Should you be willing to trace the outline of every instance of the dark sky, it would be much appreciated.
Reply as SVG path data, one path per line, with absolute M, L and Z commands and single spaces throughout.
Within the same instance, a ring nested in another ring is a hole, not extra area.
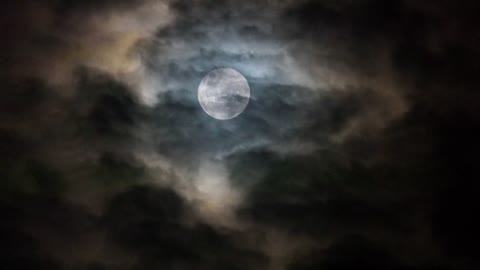
M 202 0 L 86 0 L 6 0 L 0 3 L 0 269 L 11 270 L 195 269 L 202 270 L 343 270 L 350 269 L 419 270 L 480 269 L 478 246 L 480 241 L 478 164 L 480 127 L 480 42 L 479 1 L 287 0 L 252 1 Z M 251 99 L 245 111 L 234 119 L 222 121 L 209 117 L 199 106 L 196 89 L 207 72 L 222 67 L 233 68 L 244 74 L 251 87 Z

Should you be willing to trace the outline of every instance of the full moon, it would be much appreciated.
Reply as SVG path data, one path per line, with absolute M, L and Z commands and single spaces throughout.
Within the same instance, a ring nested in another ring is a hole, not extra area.
M 221 120 L 227 120 L 235 117 L 242 113 L 249 103 L 250 95 L 250 90 L 249 85 L 246 79 L 242 74 L 235 70 L 230 68 L 220 68 L 209 72 L 201 81 L 198 90 L 198 100 L 203 110 L 212 117 Z

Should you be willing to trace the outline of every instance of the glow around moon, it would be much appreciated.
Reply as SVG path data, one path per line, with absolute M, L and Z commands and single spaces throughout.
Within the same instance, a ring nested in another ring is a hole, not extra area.
M 246 78 L 236 70 L 229 68 L 223 68 L 219 69 L 216 69 L 208 73 L 202 80 L 198 89 L 198 100 L 203 110 L 212 117 L 221 120 L 227 120 L 235 117 L 242 113 L 249 103 L 250 95 L 250 89 Z

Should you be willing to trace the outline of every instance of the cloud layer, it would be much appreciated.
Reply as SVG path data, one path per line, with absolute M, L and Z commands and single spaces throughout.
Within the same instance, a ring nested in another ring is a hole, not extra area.
M 349 269 L 353 267 L 376 269 L 476 269 L 479 264 L 475 251 L 478 240 L 476 167 L 478 127 L 477 68 L 479 59 L 476 12 L 478 5 L 473 0 L 462 3 L 364 0 L 360 1 L 168 1 L 86 1 L 46 0 L 38 1 L 6 1 L 1 8 L 0 76 L 1 80 L 0 105 L 0 264 L 6 269 L 280 269 Z M 220 67 L 234 68 L 246 76 L 252 93 L 248 107 L 239 117 L 219 122 L 203 112 L 197 100 L 197 87 L 207 72 Z

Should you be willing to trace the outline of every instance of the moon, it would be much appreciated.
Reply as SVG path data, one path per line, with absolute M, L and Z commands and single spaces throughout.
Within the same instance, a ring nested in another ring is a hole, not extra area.
M 248 105 L 250 97 L 250 88 L 246 79 L 242 74 L 235 70 L 230 68 L 219 68 L 211 71 L 202 79 L 198 88 L 198 100 L 203 110 L 212 117 L 219 120 L 226 120 L 234 118 L 241 114 Z

